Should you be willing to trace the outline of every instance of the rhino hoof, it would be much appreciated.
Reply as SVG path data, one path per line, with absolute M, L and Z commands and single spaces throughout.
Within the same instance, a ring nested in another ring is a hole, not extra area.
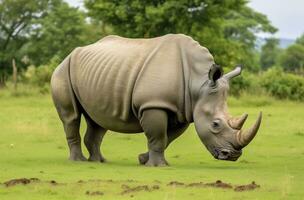
M 106 162 L 106 159 L 101 156 L 90 156 L 88 159 L 89 162 L 102 162 L 102 163 Z
M 167 161 L 163 160 L 157 161 L 157 162 L 149 160 L 147 160 L 149 161 L 145 163 L 145 166 L 152 167 L 165 167 L 169 165 Z
M 69 158 L 69 160 L 74 161 L 87 161 L 87 159 L 82 155 L 71 155 Z
M 145 153 L 139 154 L 138 157 L 139 163 L 142 165 L 146 164 L 149 159 L 149 153 L 147 152 Z

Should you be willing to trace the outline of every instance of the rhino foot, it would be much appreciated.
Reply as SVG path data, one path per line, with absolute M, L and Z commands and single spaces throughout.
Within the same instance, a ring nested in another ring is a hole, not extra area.
M 93 162 L 106 162 L 106 159 L 104 158 L 100 155 L 95 155 L 97 156 L 90 156 L 88 159 L 88 161 Z
M 138 156 L 139 163 L 142 165 L 146 164 L 149 159 L 149 152 L 144 153 L 140 154 Z
M 154 167 L 164 167 L 169 165 L 167 161 L 165 160 L 153 160 L 149 159 L 145 164 L 145 166 Z
M 76 161 L 87 161 L 87 160 L 83 155 L 73 154 L 75 155 L 71 154 L 69 158 L 69 160 Z
M 169 165 L 167 161 L 166 161 L 164 157 L 164 153 L 150 151 L 148 156 L 148 160 L 145 164 L 145 166 L 160 167 L 167 166 Z

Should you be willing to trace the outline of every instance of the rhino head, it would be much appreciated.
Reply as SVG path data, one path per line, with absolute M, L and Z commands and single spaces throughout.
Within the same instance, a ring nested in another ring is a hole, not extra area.
M 193 117 L 196 130 L 201 140 L 212 155 L 217 159 L 235 161 L 242 155 L 242 148 L 249 144 L 258 131 L 262 117 L 262 113 L 260 113 L 258 118 L 251 128 L 247 130 L 242 130 L 242 127 L 246 120 L 248 115 L 246 114 L 240 117 L 236 118 L 231 117 L 228 113 L 226 100 L 229 87 L 229 82 L 233 77 L 238 76 L 241 72 L 241 67 L 237 67 L 232 71 L 224 75 L 220 66 L 214 64 L 210 69 L 209 74 L 209 78 L 200 88 L 196 103 L 195 104 L 193 110 Z

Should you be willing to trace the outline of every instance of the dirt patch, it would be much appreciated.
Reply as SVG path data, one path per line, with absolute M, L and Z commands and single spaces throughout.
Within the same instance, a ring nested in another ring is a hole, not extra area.
M 58 185 L 58 184 L 55 180 L 51 180 L 50 183 L 53 185 Z
M 37 178 L 21 178 L 19 179 L 12 179 L 7 181 L 3 183 L 6 187 L 9 187 L 17 185 L 25 185 L 29 184 L 33 182 L 37 182 L 41 181 Z
M 86 195 L 93 196 L 100 196 L 104 195 L 104 193 L 100 191 L 86 191 Z
M 261 186 L 257 184 L 253 181 L 251 184 L 245 185 L 240 185 L 235 187 L 234 190 L 234 191 L 241 192 L 246 191 L 253 190 L 260 187 Z
M 149 192 L 160 189 L 159 185 L 154 185 L 150 187 L 151 186 L 145 185 L 141 185 L 133 187 L 131 187 L 125 184 L 124 184 L 121 186 L 123 190 L 120 194 L 123 195 L 135 192 L 144 191 Z
M 153 185 L 152 188 L 152 190 L 156 190 L 160 189 L 160 186 L 157 185 Z
M 81 180 L 77 181 L 80 183 L 89 182 L 105 182 L 112 183 L 117 182 L 117 181 L 110 179 L 91 179 L 84 181 L 85 180 Z M 127 181 L 129 181 L 128 179 Z
M 176 181 L 172 181 L 170 182 L 166 185 L 171 186 L 183 186 L 186 184 L 181 182 Z
M 231 184 L 225 183 L 220 180 L 215 181 L 217 182 L 211 183 L 207 183 L 204 185 L 211 187 L 221 188 L 226 189 L 233 188 L 233 186 Z
M 206 186 L 205 183 L 201 182 L 196 182 L 198 183 L 191 183 L 185 186 L 190 187 L 203 187 L 201 186 L 205 187 Z
M 196 183 L 191 183 L 185 186 L 190 187 L 212 187 L 226 189 L 230 189 L 234 187 L 231 184 L 222 182 L 221 180 L 217 180 L 217 181 L 209 183 L 198 182 Z
M 220 181 L 222 180 L 217 180 L 216 182 L 206 183 L 201 182 L 193 183 L 191 183 L 184 186 L 189 187 L 211 187 L 225 189 L 234 189 L 234 191 L 241 192 L 246 191 L 253 190 L 260 187 L 261 186 L 257 184 L 253 181 L 251 184 L 245 185 L 234 185 L 227 183 Z

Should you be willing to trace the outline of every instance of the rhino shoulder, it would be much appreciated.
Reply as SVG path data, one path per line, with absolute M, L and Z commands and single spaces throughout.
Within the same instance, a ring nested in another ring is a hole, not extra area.
M 96 43 L 98 43 L 108 40 L 119 39 L 122 37 L 115 35 L 109 35 L 107 36 L 106 36 L 97 41 Z

